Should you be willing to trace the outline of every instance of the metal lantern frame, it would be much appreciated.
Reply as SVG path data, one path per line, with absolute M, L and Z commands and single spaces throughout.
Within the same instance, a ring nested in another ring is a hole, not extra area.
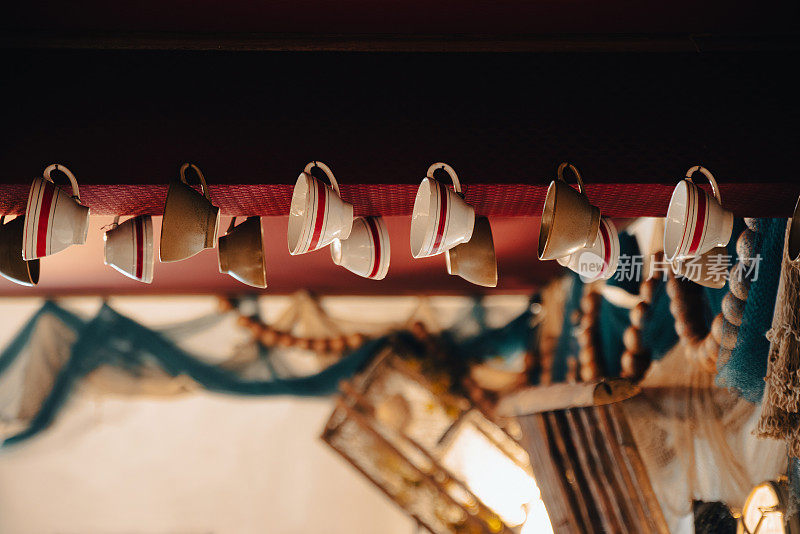
M 482 501 L 467 484 L 443 464 L 445 456 L 457 439 L 459 432 L 467 427 L 474 428 L 506 457 L 534 479 L 527 453 L 510 435 L 480 412 L 466 397 L 457 395 L 423 375 L 416 354 L 402 343 L 395 342 L 379 354 L 368 368 L 352 380 L 341 383 L 342 393 L 321 437 L 335 450 L 393 501 L 432 533 L 498 533 L 511 534 L 519 530 L 504 523 L 500 516 Z M 387 403 L 393 407 L 392 416 L 387 417 L 382 407 Z

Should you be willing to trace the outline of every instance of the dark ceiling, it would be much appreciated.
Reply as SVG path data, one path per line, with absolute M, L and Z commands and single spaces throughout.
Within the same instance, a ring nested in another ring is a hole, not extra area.
M 0 213 L 20 213 L 31 180 L 47 163 L 60 162 L 73 168 L 95 213 L 160 213 L 167 184 L 183 161 L 199 163 L 224 214 L 285 214 L 291 185 L 306 162 L 316 158 L 331 164 L 358 213 L 408 215 L 416 185 L 431 162 L 444 160 L 456 167 L 479 214 L 526 217 L 540 213 L 543 194 L 559 162 L 569 160 L 581 168 L 593 201 L 611 216 L 663 215 L 672 185 L 690 165 L 700 163 L 711 169 L 723 184 L 726 205 L 742 216 L 788 216 L 800 189 L 794 170 L 800 118 L 792 70 L 798 63 L 798 2 L 754 2 L 510 1 L 306 1 L 268 2 L 17 2 L 0 17 L 0 97 L 4 103 L 0 136 Z M 515 267 L 507 289 L 528 291 L 551 272 L 535 260 L 527 223 L 524 239 L 515 240 L 510 221 L 504 224 L 504 262 Z M 285 250 L 271 256 L 287 274 L 281 290 L 292 290 L 292 268 Z M 322 270 L 313 280 L 333 280 L 324 291 L 347 292 L 353 281 L 339 285 Z M 411 273 L 390 291 L 414 291 L 414 277 Z

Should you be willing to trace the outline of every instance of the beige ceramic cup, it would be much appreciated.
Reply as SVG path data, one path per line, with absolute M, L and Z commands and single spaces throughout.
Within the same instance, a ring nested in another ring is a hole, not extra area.
M 348 238 L 344 240 L 335 239 L 330 246 L 331 255 L 333 262 L 362 277 L 378 280 L 385 278 L 389 270 L 391 252 L 388 232 L 383 217 L 359 217 L 354 220 L 352 230 Z
M 480 216 L 475 219 L 474 228 L 471 239 L 465 243 L 459 244 L 446 252 L 446 263 L 448 274 L 456 275 L 476 285 L 487 287 L 496 287 L 498 282 L 497 265 L 491 228 L 488 218 Z
M 410 236 L 411 253 L 414 258 L 428 257 L 440 254 L 459 244 L 470 240 L 474 228 L 475 218 L 474 209 L 462 199 L 460 182 L 453 168 L 445 163 L 434 163 L 429 168 L 417 191 L 413 209 Z M 448 172 L 455 189 L 451 190 L 434 179 L 433 175 L 435 171 L 440 169 Z
M 332 243 L 334 239 L 347 239 L 351 231 L 353 223 L 353 205 L 342 200 L 338 184 L 330 168 L 322 162 L 314 161 L 308 163 L 296 181 L 291 201 L 287 237 L 289 251 L 293 256 L 320 249 Z M 330 187 L 310 173 L 316 167 L 323 171 L 330 182 Z
M 216 246 L 216 237 L 219 221 L 219 209 L 212 204 L 209 191 L 204 177 L 198 166 L 185 162 L 180 169 L 180 178 L 171 182 L 167 193 L 161 231 L 160 262 L 173 262 L 183 260 L 193 256 L 205 249 Z M 185 173 L 188 168 L 193 168 L 202 187 L 202 195 L 188 185 Z
M 0 275 L 15 283 L 26 286 L 34 286 L 38 284 L 40 272 L 40 259 L 30 260 L 24 260 L 22 256 L 22 248 L 25 217 L 19 216 L 5 224 L 5 214 L 0 219 Z
M 130 278 L 146 283 L 151 283 L 153 279 L 154 263 L 154 245 L 152 217 L 148 215 L 141 215 L 119 223 L 120 216 L 116 216 L 111 229 L 104 233 L 104 263 Z
M 72 245 L 85 243 L 88 229 L 89 208 L 81 204 L 78 186 L 74 174 L 63 165 L 53 164 L 44 169 L 43 178 L 35 178 L 29 193 L 25 216 L 22 249 L 23 260 L 31 260 L 57 253 Z M 51 171 L 62 171 L 71 182 L 72 194 L 55 185 L 51 177 Z
M 263 234 L 260 217 L 252 216 L 247 218 L 241 224 L 235 225 L 236 217 L 233 218 L 225 235 L 219 237 L 218 255 L 219 271 L 228 274 L 237 280 L 252 287 L 267 288 L 265 257 L 263 242 Z
M 600 223 L 600 210 L 589 203 L 580 174 L 572 164 L 562 163 L 558 168 L 556 180 L 552 181 L 548 189 L 543 209 L 538 244 L 538 257 L 542 260 L 551 260 L 571 254 L 581 248 L 592 245 L 596 239 Z M 567 166 L 574 174 L 578 183 L 577 191 L 566 183 L 562 173 Z
M 685 179 L 681 180 L 675 188 L 671 197 L 666 218 L 664 237 L 664 257 L 668 261 L 699 256 L 716 247 L 726 247 L 730 239 L 733 227 L 733 214 L 723 208 L 718 185 L 712 174 L 702 166 L 694 166 L 687 171 Z M 694 172 L 699 172 L 705 176 L 712 185 L 713 196 L 697 186 L 692 179 Z
M 591 246 L 583 247 L 570 255 L 556 259 L 558 263 L 577 273 L 586 281 L 606 280 L 612 277 L 616 272 L 618 265 L 620 248 L 618 232 L 610 218 L 602 217 L 597 237 Z
M 727 282 L 731 259 L 727 251 L 726 247 L 716 247 L 697 257 L 673 260 L 670 264 L 674 273 L 690 280 L 702 286 L 718 289 L 724 287 Z

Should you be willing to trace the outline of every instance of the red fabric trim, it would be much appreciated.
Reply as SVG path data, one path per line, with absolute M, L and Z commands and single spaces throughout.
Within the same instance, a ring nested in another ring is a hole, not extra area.
M 585 186 L 589 200 L 608 217 L 665 216 L 675 184 L 596 183 Z M 93 215 L 162 215 L 167 191 L 167 183 L 161 185 L 81 184 L 81 203 L 90 207 Z M 475 208 L 477 215 L 508 217 L 541 216 L 548 183 L 521 183 L 511 184 L 469 183 L 466 189 L 466 202 Z M 800 182 L 762 184 L 729 182 L 720 186 L 725 209 L 729 209 L 738 217 L 791 217 L 800 189 Z M 220 208 L 223 215 L 285 216 L 289 214 L 293 184 L 210 184 L 212 202 Z M 418 184 L 346 184 L 342 185 L 342 197 L 353 204 L 355 216 L 386 216 L 411 215 Z M 20 215 L 25 213 L 30 184 L 0 185 L 0 213 Z

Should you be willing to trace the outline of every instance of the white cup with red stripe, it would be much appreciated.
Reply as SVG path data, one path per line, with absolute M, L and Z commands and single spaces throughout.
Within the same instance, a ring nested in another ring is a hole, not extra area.
M 667 261 L 677 260 L 699 256 L 714 248 L 727 246 L 732 234 L 733 224 L 733 214 L 723 208 L 718 185 L 712 174 L 702 166 L 694 166 L 688 170 L 685 179 L 681 180 L 673 191 L 667 213 L 664 236 L 664 256 Z M 698 171 L 706 177 L 712 186 L 713 196 L 696 185 L 691 176 Z
M 24 260 L 32 260 L 59 252 L 74 244 L 84 244 L 87 236 L 89 217 L 89 208 L 81 204 L 78 186 L 74 174 L 63 165 L 53 164 L 44 169 L 43 178 L 34 179 L 29 194 L 25 215 L 25 222 L 23 234 L 22 255 Z M 50 173 L 57 170 L 65 174 L 71 183 L 72 195 L 55 184 Z
M 618 232 L 613 222 L 608 218 L 602 216 L 596 238 L 591 246 L 584 247 L 569 255 L 557 258 L 558 263 L 580 275 L 585 282 L 600 280 L 606 280 L 612 277 L 616 272 L 619 260 L 619 253 L 620 249 Z
M 439 162 L 430 166 L 417 191 L 413 209 L 410 236 L 411 251 L 414 258 L 434 256 L 443 253 L 461 243 L 468 242 L 472 236 L 475 222 L 475 213 L 473 208 L 462 199 L 460 182 L 453 168 L 447 164 Z M 435 170 L 445 170 L 453 181 L 454 191 L 432 178 Z
M 329 167 L 322 162 L 312 161 L 306 165 L 305 169 L 299 176 L 294 187 L 290 209 L 287 237 L 290 255 L 298 255 L 320 249 L 332 243 L 334 239 L 344 240 L 349 237 L 353 223 L 353 206 L 341 199 L 338 183 Z M 330 187 L 310 173 L 315 167 L 324 172 L 330 182 Z
M 390 245 L 388 232 L 383 217 L 359 217 L 354 220 L 352 230 L 349 237 L 343 240 L 335 239 L 331 244 L 330 248 L 333 262 L 360 276 L 375 280 L 381 280 L 387 275 L 390 263 Z
M 148 215 L 140 215 L 119 223 L 120 216 L 116 216 L 111 229 L 104 233 L 104 263 L 130 278 L 146 283 L 151 283 L 153 279 L 154 261 L 154 246 L 152 217 Z

